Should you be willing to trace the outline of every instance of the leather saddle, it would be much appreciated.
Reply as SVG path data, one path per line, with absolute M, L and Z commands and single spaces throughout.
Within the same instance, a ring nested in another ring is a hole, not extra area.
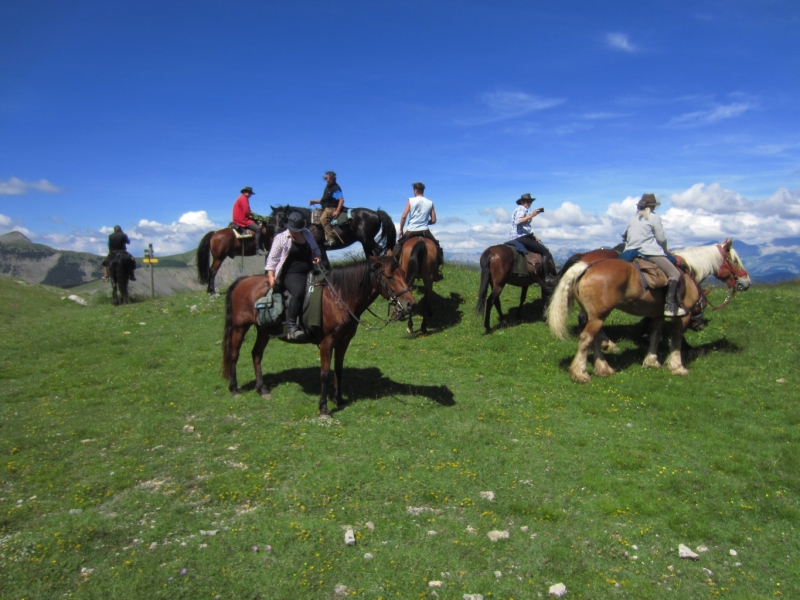
M 249 229 L 245 229 L 232 222 L 228 225 L 233 231 L 236 237 L 240 239 L 245 238 L 250 238 L 255 236 L 254 232 Z
M 521 252 L 517 246 L 513 244 L 506 244 L 514 250 L 514 264 L 512 270 L 514 275 L 522 277 L 532 276 L 543 277 L 544 274 L 543 259 L 542 255 L 532 252 Z

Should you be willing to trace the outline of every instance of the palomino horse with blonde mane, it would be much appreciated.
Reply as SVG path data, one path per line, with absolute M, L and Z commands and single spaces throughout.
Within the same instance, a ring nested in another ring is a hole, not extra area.
M 313 341 L 319 345 L 321 388 L 319 403 L 320 416 L 330 415 L 327 405 L 328 385 L 332 357 L 334 357 L 334 399 L 338 406 L 342 403 L 342 376 L 344 357 L 360 323 L 360 316 L 380 294 L 395 308 L 391 321 L 398 320 L 413 310 L 415 301 L 402 270 L 393 257 L 371 257 L 366 260 L 335 268 L 327 273 L 322 295 L 322 328 L 318 339 Z M 271 336 L 276 337 L 282 333 L 282 325 L 259 326 L 255 303 L 268 292 L 267 275 L 257 275 L 238 279 L 228 289 L 226 299 L 226 316 L 223 340 L 223 377 L 229 380 L 229 389 L 234 396 L 239 395 L 236 367 L 244 337 L 251 326 L 256 325 L 257 337 L 251 353 L 256 377 L 255 389 L 265 400 L 272 397 L 263 379 L 261 366 L 263 354 Z
M 648 351 L 643 364 L 646 367 L 661 367 L 656 354 L 664 319 L 664 289 L 647 289 L 637 268 L 631 263 L 615 258 L 599 257 L 591 262 L 579 261 L 563 273 L 547 309 L 547 321 L 552 333 L 561 340 L 567 338 L 567 319 L 571 302 L 576 301 L 587 315 L 587 323 L 580 335 L 578 349 L 570 367 L 570 376 L 574 382 L 585 383 L 591 380 L 586 368 L 588 352 L 591 346 L 595 358 L 594 373 L 599 376 L 607 376 L 615 373 L 603 356 L 599 333 L 606 318 L 615 308 L 631 314 L 652 319 Z M 691 272 L 683 275 L 687 287 L 683 303 L 688 310 L 686 316 L 674 319 L 667 365 L 673 374 L 684 375 L 689 373 L 683 365 L 680 350 L 684 332 L 688 326 L 692 310 L 705 297 L 697 282 L 713 274 L 731 287 L 743 291 L 750 287 L 750 279 L 732 245 L 732 239 L 724 243 L 682 250 L 679 254 L 688 264 Z
M 417 308 L 422 317 L 422 322 L 419 329 L 423 334 L 427 332 L 427 317 L 434 315 L 430 305 L 433 292 L 433 285 L 434 279 L 438 272 L 437 248 L 435 242 L 422 236 L 415 236 L 406 240 L 402 245 L 399 259 L 400 265 L 406 274 L 406 280 L 412 287 L 416 279 L 422 279 L 424 286 L 424 295 Z M 413 333 L 413 315 L 409 314 L 407 329 L 408 333 Z

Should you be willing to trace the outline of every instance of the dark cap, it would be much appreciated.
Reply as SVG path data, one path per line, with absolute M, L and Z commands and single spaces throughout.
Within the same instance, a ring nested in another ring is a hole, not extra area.
M 253 187 L 247 186 L 241 190 L 241 193 L 249 193 L 252 195 L 256 194 L 255 193 L 252 188 Z
M 521 205 L 525 203 L 531 203 L 535 201 L 537 199 L 531 197 L 530 193 L 524 193 L 516 202 L 517 205 Z
M 113 229 L 116 232 L 121 232 L 121 226 L 117 225 L 115 225 Z
M 644 193 L 637 204 L 637 209 L 642 210 L 648 207 L 655 207 L 660 205 L 661 203 L 657 201 L 655 195 L 651 193 Z
M 425 187 L 424 183 L 419 182 L 415 182 L 413 183 L 412 184 L 412 188 L 416 190 L 419 190 L 424 191 Z
M 335 180 L 336 178 L 336 173 L 332 171 L 326 171 L 323 177 L 324 178 L 330 177 L 329 176 Z
M 287 224 L 287 228 L 291 231 L 295 232 L 299 232 L 303 230 L 306 226 L 306 222 L 302 214 L 296 211 L 295 211 L 288 214 Z

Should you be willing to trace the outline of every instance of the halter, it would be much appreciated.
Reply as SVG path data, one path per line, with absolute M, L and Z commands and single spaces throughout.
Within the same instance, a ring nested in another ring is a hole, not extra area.
M 731 256 L 729 250 L 725 248 L 722 244 L 718 244 L 717 247 L 723 259 L 723 263 L 715 276 L 719 279 L 723 281 L 730 275 L 734 281 L 727 281 L 727 287 L 730 288 L 734 287 L 738 282 L 739 278 L 748 276 L 746 269 L 737 270 L 734 264 Z

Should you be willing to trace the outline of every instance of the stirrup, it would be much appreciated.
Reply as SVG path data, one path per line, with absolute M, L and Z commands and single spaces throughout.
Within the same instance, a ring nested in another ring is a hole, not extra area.
M 676 318 L 685 316 L 688 314 L 681 306 L 676 306 L 673 310 L 665 309 L 664 314 L 665 317 L 671 317 Z

